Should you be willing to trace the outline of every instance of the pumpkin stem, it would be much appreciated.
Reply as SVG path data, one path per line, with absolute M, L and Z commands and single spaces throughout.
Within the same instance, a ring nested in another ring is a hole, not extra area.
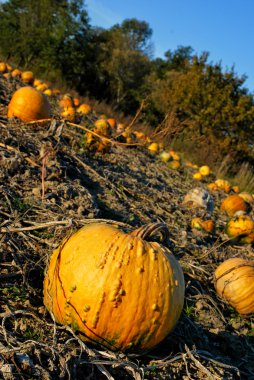
M 169 236 L 169 231 L 167 225 L 164 223 L 155 222 L 157 223 L 152 223 L 144 225 L 130 233 L 131 236 L 139 237 L 140 238 L 147 241 L 151 241 L 155 240 L 153 238 L 154 236 L 159 234 L 161 239 L 160 239 L 162 243 L 164 246 L 168 246 Z

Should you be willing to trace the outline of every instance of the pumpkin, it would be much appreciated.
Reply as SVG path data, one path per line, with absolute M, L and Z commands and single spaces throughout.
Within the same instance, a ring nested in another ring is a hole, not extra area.
M 11 76 L 15 78 L 21 78 L 21 76 L 22 72 L 18 69 L 14 69 L 11 73 Z
M 8 118 L 16 117 L 20 119 L 25 122 L 35 121 L 38 120 L 50 118 L 51 109 L 50 104 L 46 96 L 32 87 L 28 86 L 20 88 L 14 93 L 8 106 L 8 112 L 7 114 Z
M 170 150 L 169 152 L 173 160 L 178 161 L 180 160 L 180 155 L 173 150 Z
M 80 105 L 77 110 L 78 113 L 85 115 L 91 112 L 91 106 L 87 104 L 84 103 Z
M 41 84 L 42 84 L 42 81 L 39 79 L 35 78 L 33 83 L 34 87 L 36 87 Z
M 76 112 L 75 108 L 73 107 L 65 107 L 63 111 L 61 112 L 61 116 L 66 119 L 72 122 L 75 122 Z
M 96 342 L 112 350 L 119 350 L 138 353 L 142 353 L 154 347 L 171 332 L 180 316 L 183 307 L 184 297 L 184 280 L 182 270 L 178 262 L 168 248 L 154 240 L 154 234 L 161 233 L 167 240 L 168 232 L 166 225 L 161 223 L 148 224 L 130 233 L 123 231 L 112 224 L 98 223 L 88 224 L 62 243 L 52 256 L 44 279 L 44 304 L 58 323 L 69 325 L 80 334 L 80 338 L 86 341 Z
M 183 206 L 184 204 L 190 208 L 204 208 L 209 211 L 212 212 L 214 208 L 214 203 L 212 198 L 207 190 L 200 187 L 192 189 L 184 196 L 183 202 Z
M 194 173 L 192 177 L 194 178 L 192 179 L 198 180 L 202 180 L 203 177 L 201 173 L 199 172 L 195 172 L 197 173 Z
M 193 218 L 191 222 L 191 227 L 198 230 L 202 230 L 209 233 L 214 233 L 215 231 L 215 225 L 214 221 L 210 219 L 208 220 L 202 220 L 201 218 L 195 217 L 197 218 Z
M 51 89 L 49 88 L 48 88 L 42 92 L 44 93 L 44 94 L 48 96 L 52 96 L 52 94 L 53 94 Z
M 228 236 L 235 241 L 241 243 L 245 243 L 249 244 L 254 242 L 254 222 L 249 216 L 245 215 L 240 215 L 235 217 L 230 220 L 229 221 L 226 226 L 225 231 Z
M 232 190 L 236 193 L 239 193 L 240 191 L 240 190 L 239 186 L 235 185 L 236 186 L 232 186 Z
M 218 186 L 214 183 L 209 183 L 208 185 L 207 183 L 207 188 L 212 191 L 214 191 L 218 190 Z
M 4 62 L 0 62 L 0 73 L 6 73 L 4 72 L 8 71 L 7 64 Z
M 246 202 L 250 204 L 250 205 L 254 203 L 254 197 L 252 196 L 253 195 L 247 192 L 242 192 L 238 194 L 241 198 L 243 198 Z
M 75 106 L 76 107 L 80 106 L 80 101 L 76 96 L 73 100 L 73 102 Z
M 169 152 L 164 151 L 162 152 L 161 152 L 160 156 L 159 156 L 162 161 L 167 162 L 171 159 L 171 156 Z
M 158 152 L 159 148 L 158 144 L 154 142 L 152 143 L 148 146 L 148 150 L 152 153 L 154 154 Z
M 230 258 L 219 265 L 215 271 L 215 287 L 217 292 L 220 297 L 224 299 L 232 306 L 236 309 L 238 313 L 243 314 L 249 314 L 254 312 L 254 262 L 249 261 L 242 258 Z
M 220 208 L 221 211 L 225 211 L 229 216 L 233 216 L 236 212 L 241 211 L 245 212 L 249 211 L 249 206 L 247 202 L 245 202 L 245 200 L 237 194 L 233 194 L 225 198 L 222 202 Z
M 25 71 L 24 72 L 23 71 L 21 75 L 21 79 L 24 83 L 28 84 L 31 84 L 32 85 L 34 81 L 34 75 L 32 71 Z
M 112 129 L 112 130 L 116 130 L 116 128 L 117 124 L 115 119 L 113 118 L 108 118 L 107 121 L 110 126 Z
M 180 162 L 177 160 L 172 160 L 174 161 L 170 161 L 168 164 L 168 166 L 172 169 L 178 169 L 180 166 Z
M 48 85 L 46 83 L 42 83 L 36 86 L 36 88 L 37 90 L 43 92 L 48 89 Z
M 226 180 L 221 179 L 217 179 L 215 182 L 216 186 L 217 184 L 218 189 L 219 189 L 227 193 L 229 193 L 229 192 L 231 188 L 231 187 L 230 183 Z
M 74 104 L 72 96 L 68 94 L 65 94 L 59 102 L 59 106 L 63 108 L 63 109 L 68 107 L 72 107 L 73 109 L 74 105 Z
M 203 167 L 202 165 L 199 169 L 199 171 L 202 175 L 203 176 L 208 176 L 210 174 L 210 170 L 209 166 L 205 165 Z

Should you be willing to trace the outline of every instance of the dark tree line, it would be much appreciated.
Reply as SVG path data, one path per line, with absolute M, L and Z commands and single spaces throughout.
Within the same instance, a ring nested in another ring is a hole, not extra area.
M 2 58 L 10 61 L 21 67 L 32 69 L 38 76 L 47 77 L 50 81 L 62 82 L 84 95 L 108 102 L 117 110 L 129 114 L 135 114 L 143 99 L 147 99 L 148 106 L 143 116 L 143 120 L 155 127 L 165 119 L 165 115 L 173 115 L 177 124 L 182 126 L 181 133 L 187 140 L 190 136 L 198 141 L 204 136 L 207 143 L 217 148 L 221 155 L 230 154 L 253 159 L 253 138 L 254 108 L 253 95 L 244 87 L 245 77 L 238 77 L 232 68 L 223 72 L 221 64 L 212 64 L 208 62 L 209 55 L 206 51 L 197 56 L 190 46 L 180 46 L 174 51 L 168 50 L 163 58 L 153 59 L 152 31 L 148 23 L 134 18 L 125 20 L 109 29 L 91 27 L 85 1 L 79 0 L 8 0 L 0 3 L 0 53 Z

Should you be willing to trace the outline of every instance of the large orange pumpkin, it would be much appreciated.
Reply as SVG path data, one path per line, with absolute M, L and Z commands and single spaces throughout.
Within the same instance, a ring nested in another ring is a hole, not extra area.
M 215 272 L 215 287 L 217 292 L 219 296 L 227 300 L 229 304 L 233 306 L 240 314 L 249 314 L 254 312 L 254 262 L 250 261 L 240 258 L 230 258 L 218 266 Z
M 20 119 L 25 122 L 35 121 L 42 119 L 46 119 L 50 117 L 51 108 L 46 96 L 34 88 L 29 86 L 25 86 L 20 88 L 14 93 L 8 106 L 8 115 L 7 113 L 8 118 L 16 117 Z
M 184 299 L 184 280 L 182 270 L 178 262 L 168 248 L 157 242 L 153 241 L 153 235 L 160 232 L 167 237 L 168 231 L 164 224 L 158 223 L 147 225 L 131 233 L 127 233 L 111 224 L 94 223 L 86 226 L 64 241 L 58 249 L 53 253 L 45 276 L 44 287 L 44 303 L 57 322 L 65 325 L 69 325 L 80 334 L 81 339 L 96 342 L 112 350 L 130 351 L 140 353 L 152 348 L 165 338 L 168 333 L 173 329 L 182 311 Z

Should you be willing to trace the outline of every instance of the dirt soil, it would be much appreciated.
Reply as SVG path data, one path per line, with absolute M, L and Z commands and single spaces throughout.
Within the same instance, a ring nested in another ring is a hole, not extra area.
M 211 193 L 215 206 L 211 214 L 203 208 L 192 209 L 182 204 L 185 193 L 196 187 L 206 188 L 207 183 L 214 179 L 213 175 L 199 183 L 192 178 L 193 170 L 183 165 L 178 169 L 172 169 L 142 146 L 130 147 L 113 144 L 109 153 L 100 154 L 86 151 L 82 146 L 83 131 L 70 125 L 58 117 L 56 103 L 51 99 L 56 118 L 44 124 L 25 124 L 17 120 L 7 120 L 7 105 L 13 92 L 20 84 L 15 80 L 0 79 L 0 322 L 0 378 L 7 379 L 164 379 L 254 379 L 254 318 L 241 316 L 216 295 L 213 276 L 215 268 L 223 261 L 231 257 L 241 257 L 254 260 L 254 246 L 231 244 L 223 231 L 228 218 L 219 209 L 222 200 L 227 195 L 220 191 Z M 184 309 L 175 329 L 166 339 L 153 350 L 141 356 L 135 357 L 108 351 L 81 341 L 78 336 L 67 327 L 55 324 L 43 304 L 43 285 L 44 271 L 51 253 L 65 237 L 95 219 L 110 220 L 135 228 L 147 223 L 159 221 L 167 224 L 170 232 L 170 248 L 182 266 L 185 278 L 186 290 Z M 191 219 L 195 216 L 213 219 L 216 223 L 216 233 L 212 234 L 195 230 L 190 227 Z M 80 120 L 81 125 L 89 125 L 89 119 Z

